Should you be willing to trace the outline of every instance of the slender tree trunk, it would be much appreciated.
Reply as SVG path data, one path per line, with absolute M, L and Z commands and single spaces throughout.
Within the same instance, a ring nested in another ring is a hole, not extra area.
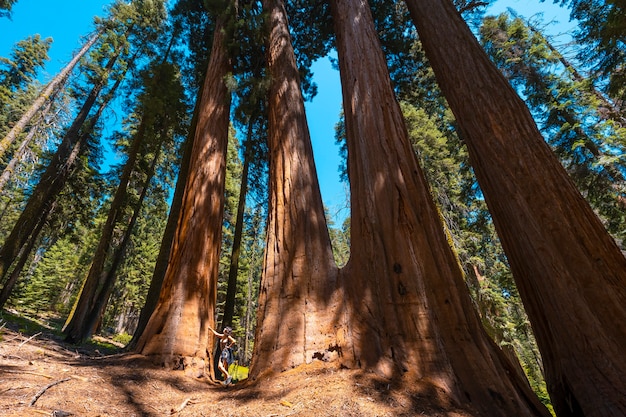
M 241 244 L 243 228 L 243 219 L 245 210 L 248 185 L 248 177 L 250 153 L 251 134 L 253 122 L 251 120 L 248 125 L 248 130 L 246 144 L 246 148 L 244 151 L 244 158 L 237 211 L 229 271 L 226 297 L 222 322 L 222 326 L 232 326 L 234 314 L 236 298 L 237 280 L 239 269 L 239 261 L 241 249 Z
M 0 191 L 1 193 L 5 186 L 8 183 L 15 171 L 18 165 L 23 159 L 29 144 L 35 136 L 37 130 L 33 128 L 28 133 L 18 148 L 13 155 L 11 159 L 2 172 L 0 176 Z
M 604 120 L 611 119 L 618 121 L 622 125 L 626 124 L 626 118 L 622 111 L 614 102 L 611 98 L 607 97 L 601 92 L 591 83 L 589 83 L 589 92 L 597 99 L 600 104 L 600 108 L 604 110 L 599 112 L 599 116 Z M 532 32 L 540 36 L 545 44 L 549 49 L 558 59 L 561 63 L 569 72 L 576 82 L 584 82 L 587 80 L 570 61 L 561 54 L 561 53 L 543 33 L 528 21 L 524 22 Z M 513 13 L 513 17 L 519 17 L 518 15 Z
M 268 144 L 270 152 L 268 233 L 257 318 L 257 327 L 250 376 L 254 379 L 263 371 L 280 371 L 312 361 L 327 348 L 338 344 L 334 326 L 334 315 L 340 304 L 337 291 L 337 269 L 334 263 L 314 161 L 297 68 L 288 28 L 286 12 L 282 0 L 263 0 L 263 7 L 268 16 L 269 30 L 267 61 L 270 75 Z
M 18 220 L 0 250 L 0 277 L 2 277 L 15 259 L 21 248 L 25 243 L 34 227 L 41 212 L 47 210 L 46 207 L 52 203 L 64 186 L 75 166 L 76 159 L 81 153 L 89 134 L 80 132 L 93 106 L 106 83 L 106 79 L 102 78 L 92 89 L 61 143 L 47 168 L 41 177 Z M 119 54 L 110 59 L 104 70 L 107 74 L 113 67 Z M 92 118 L 91 129 L 95 124 L 95 122 L 103 110 L 104 104 L 99 109 L 97 115 Z M 119 85 L 120 81 L 118 80 L 114 89 Z
M 491 213 L 535 333 L 544 363 L 547 385 L 558 416 L 614 417 L 626 415 L 626 357 L 623 352 L 626 342 L 626 315 L 626 259 L 579 192 L 543 139 L 525 105 L 488 58 L 449 0 L 406 0 L 437 79 L 455 115 L 468 148 L 471 162 Z
M 245 324 L 244 322 L 243 365 L 249 365 L 252 353 L 251 339 L 254 335 L 255 323 L 253 315 L 256 311 L 256 302 L 258 298 L 258 292 L 259 281 L 254 279 L 258 269 L 258 252 L 260 248 L 259 235 L 262 221 L 259 212 L 255 211 L 252 221 L 251 234 L 248 239 L 251 243 L 251 256 L 249 262 L 250 267 L 248 271 L 247 282 L 248 286 L 247 291 Z
M 367 0 L 333 0 L 332 7 L 342 85 L 351 193 L 351 258 L 342 273 L 345 295 L 346 314 L 350 324 L 342 351 L 344 365 L 369 370 L 442 395 L 429 398 L 442 408 L 459 407 L 482 416 L 550 416 L 531 390 L 527 381 L 516 374 L 516 367 L 487 335 L 475 310 L 459 264 L 450 246 L 423 172 L 412 149 L 399 105 L 396 100 Z
M 85 321 L 83 339 L 90 337 L 100 326 L 111 295 L 113 292 L 117 279 L 117 272 L 124 259 L 127 247 L 140 214 L 148 191 L 149 185 L 155 173 L 157 163 L 160 156 L 160 148 L 154 155 L 151 165 L 132 215 L 122 239 L 118 246 L 115 249 L 111 259 L 111 266 L 107 272 L 101 288 L 99 292 L 94 305 L 90 310 Z
M 118 186 L 111 203 L 107 218 L 101 232 L 99 243 L 96 249 L 89 272 L 71 314 L 68 318 L 63 330 L 66 336 L 64 340 L 74 343 L 82 341 L 91 336 L 93 330 L 89 324 L 89 317 L 93 315 L 93 310 L 102 294 L 103 287 L 106 280 L 105 264 L 109 254 L 115 229 L 126 207 L 127 189 L 141 148 L 145 140 L 147 119 L 144 117 L 138 128 L 137 133 L 128 152 L 128 156 Z
M 224 81 L 225 76 L 231 71 L 231 64 L 226 45 L 230 40 L 225 31 L 223 18 L 219 18 L 216 24 L 211 54 L 203 88 L 190 165 L 190 172 L 186 185 L 176 234 L 158 304 L 134 350 L 145 355 L 155 356 L 162 362 L 174 367 L 182 364 L 203 371 L 210 359 L 214 339 L 207 326 L 214 325 L 213 313 L 215 308 L 217 292 L 217 281 L 224 200 L 226 154 L 227 148 L 231 95 Z
M 32 141 L 36 134 L 38 129 L 34 127 L 29 130 L 29 131 L 25 138 L 20 144 L 18 148 L 12 156 L 12 157 L 0 176 L 0 192 L 2 191 L 14 173 L 19 163 L 23 160 L 29 145 Z M 45 110 L 41 113 L 45 115 L 48 113 L 50 109 L 52 104 L 52 100 L 50 100 L 47 105 Z
M 36 114 L 49 98 L 59 90 L 65 82 L 71 72 L 79 61 L 95 43 L 99 37 L 99 32 L 89 39 L 74 58 L 46 85 L 41 93 L 17 123 L 12 128 L 9 132 L 0 142 L 0 159 L 5 154 L 7 150 Z
M 54 203 L 47 212 L 41 213 L 39 220 L 31 235 L 29 237 L 27 242 L 20 251 L 11 274 L 0 292 L 0 312 L 12 293 L 12 290 L 17 282 L 34 246 L 38 239 L 40 233 L 46 223 L 48 216 L 54 209 Z
M 252 313 L 253 303 L 252 291 L 253 279 L 253 273 L 254 269 L 251 267 L 248 273 L 247 281 L 248 285 L 247 289 L 246 306 L 246 311 L 244 331 L 244 341 L 243 348 L 244 360 L 244 364 L 248 364 L 249 357 L 249 353 L 251 326 Z M 251 265 L 254 265 L 255 257 L 253 252 L 253 256 L 251 260 Z
M 67 321 L 64 331 L 66 335 L 66 340 L 74 343 L 88 339 L 94 332 L 108 302 L 109 297 L 115 283 L 117 267 L 121 264 L 125 247 L 129 239 L 146 194 L 148 184 L 152 178 L 153 172 L 149 173 L 146 182 L 125 233 L 120 244 L 113 250 L 112 263 L 108 271 L 105 271 L 105 264 L 111 249 L 114 231 L 126 207 L 127 191 L 131 176 L 135 169 L 140 150 L 145 140 L 146 125 L 143 121 L 140 126 L 135 140 L 129 151 L 128 157 L 109 211 L 93 261 L 85 283 L 82 287 L 76 305 Z M 160 152 L 156 152 L 153 161 L 153 170 Z

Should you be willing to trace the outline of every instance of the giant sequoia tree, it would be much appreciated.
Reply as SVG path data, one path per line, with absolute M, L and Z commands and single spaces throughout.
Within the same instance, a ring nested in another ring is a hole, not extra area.
M 229 27 L 229 12 L 224 12 L 216 21 L 212 48 L 201 96 L 188 176 L 179 217 L 177 230 L 171 249 L 168 267 L 163 282 L 159 301 L 142 335 L 137 342 L 136 351 L 159 358 L 164 362 L 174 366 L 182 360 L 185 364 L 202 372 L 212 349 L 212 334 L 207 327 L 214 324 L 213 313 L 215 309 L 222 220 L 224 200 L 225 163 L 227 146 L 231 96 L 225 82 L 225 77 L 231 69 L 231 61 L 227 46 L 231 39 Z
M 256 377 L 264 370 L 280 371 L 311 361 L 316 354 L 320 355 L 331 346 L 336 346 L 334 323 L 339 306 L 336 289 L 337 268 L 334 263 L 313 156 L 300 85 L 300 79 L 292 46 L 284 3 L 280 0 L 264 0 L 263 6 L 268 18 L 268 30 L 267 59 L 270 82 L 268 105 L 269 122 L 268 143 L 270 155 L 269 192 L 269 213 L 267 229 L 267 242 L 261 286 L 251 376 Z
M 348 170 L 351 187 L 351 258 L 342 272 L 348 316 L 351 324 L 348 340 L 354 363 L 392 375 L 406 374 L 406 381 L 419 384 L 426 379 L 443 391 L 457 404 L 466 404 L 488 415 L 543 415 L 547 413 L 500 351 L 487 336 L 474 309 L 458 263 L 449 245 L 425 179 L 412 150 L 399 106 L 396 101 L 367 3 L 360 0 L 338 0 L 332 3 L 342 84 L 348 153 Z M 494 396 L 503 399 L 495 403 Z
M 335 358 L 343 366 L 371 371 L 418 385 L 427 390 L 442 390 L 450 402 L 494 415 L 548 415 L 527 385 L 485 333 L 474 309 L 455 257 L 448 243 L 423 175 L 410 146 L 398 103 L 395 99 L 368 5 L 363 1 L 335 1 L 333 7 L 345 107 L 348 160 L 352 197 L 352 256 L 346 267 L 338 274 L 333 261 L 319 194 L 302 102 L 283 3 L 275 0 L 264 2 L 269 18 L 268 60 L 272 84 L 270 91 L 270 217 L 256 338 L 251 375 L 255 378 L 264 368 L 279 371 L 320 358 Z
M 548 387 L 558 416 L 607 416 L 626 415 L 626 361 L 623 352 L 626 341 L 626 327 L 615 324 L 626 321 L 626 259 L 579 192 L 543 139 L 526 106 L 491 62 L 449 0 L 409 0 L 408 5 L 429 59 L 442 89 L 458 121 L 462 135 L 468 147 L 471 162 L 492 214 L 542 353 Z

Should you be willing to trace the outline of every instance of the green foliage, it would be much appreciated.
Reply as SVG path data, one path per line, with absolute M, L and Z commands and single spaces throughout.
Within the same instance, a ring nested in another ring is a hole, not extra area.
M 3 17 L 9 17 L 11 16 L 12 6 L 18 1 L 16 0 L 0 0 L 0 18 Z
M 239 157 L 239 142 L 236 136 L 234 128 L 231 127 L 229 131 L 229 142 L 227 152 L 225 190 L 224 216 L 222 230 L 222 246 L 219 269 L 218 290 L 218 300 L 219 312 L 215 312 L 220 316 L 223 312 L 223 306 L 225 302 L 232 249 L 235 230 L 241 180 L 242 166 L 242 162 Z
M 132 335 L 127 333 L 120 333 L 115 335 L 114 334 L 113 340 L 118 343 L 125 346 L 129 343 L 132 338 Z
M 301 86 L 306 101 L 312 99 L 317 93 L 317 87 L 312 79 L 313 75 L 310 70 L 312 63 L 319 58 L 326 56 L 330 50 L 334 41 L 334 34 L 329 2 L 318 0 L 314 1 L 298 0 L 290 0 L 285 2 L 285 6 L 289 19 L 290 33 L 300 75 Z
M 1 58 L 0 61 L 4 65 L 0 72 L 0 85 L 12 91 L 23 89 L 27 85 L 32 82 L 39 69 L 43 67 L 49 58 L 47 54 L 52 42 L 51 38 L 42 40 L 40 35 L 35 35 L 18 42 L 14 47 L 12 53 L 12 59 Z
M 203 0 L 204 7 L 210 14 L 214 16 L 218 16 L 225 12 L 229 6 L 233 3 L 231 0 Z
M 621 0 L 554 0 L 554 2 L 569 6 L 571 11 L 570 18 L 580 23 L 574 37 L 580 45 L 578 49 L 578 57 L 580 61 L 585 63 L 590 67 L 593 80 L 598 85 L 605 85 L 607 94 L 614 99 L 621 101 L 626 100 L 626 74 L 623 69 L 626 62 L 626 4 Z
M 487 52 L 509 80 L 524 96 L 547 140 L 587 200 L 603 220 L 607 228 L 619 242 L 626 238 L 626 215 L 624 209 L 624 199 L 626 195 L 626 138 L 621 124 L 626 120 L 623 115 L 615 111 L 616 106 L 594 88 L 592 80 L 583 77 L 574 65 L 565 59 L 540 31 L 518 18 L 510 19 L 508 15 L 504 14 L 497 17 L 486 18 L 480 30 L 482 42 Z
M 149 197 L 143 210 L 143 214 L 134 229 L 130 244 L 126 249 L 124 262 L 117 271 L 117 281 L 102 323 L 102 328 L 114 334 L 132 334 L 135 328 L 142 307 L 145 301 L 164 230 L 167 217 L 167 206 L 162 195 L 156 194 Z
M 48 51 L 52 43 L 52 38 L 41 39 L 40 35 L 34 35 L 20 41 L 12 48 L 11 59 L 0 57 L 0 137 L 4 137 L 11 127 L 21 116 L 39 92 L 40 86 L 36 79 L 37 73 L 45 64 L 49 60 Z
M 79 228 L 74 235 L 69 233 L 54 244 L 43 253 L 40 260 L 30 267 L 34 269 L 31 276 L 27 278 L 13 294 L 10 303 L 23 310 L 33 313 L 51 312 L 63 314 L 67 313 L 77 290 L 77 284 L 85 274 L 88 266 L 83 259 L 85 250 L 89 248 L 88 239 L 89 235 L 84 235 L 85 228 Z
M 334 259 L 338 267 L 342 267 L 346 265 L 350 256 L 350 220 L 346 218 L 340 228 L 336 227 L 331 217 L 327 215 L 326 217 L 331 241 Z

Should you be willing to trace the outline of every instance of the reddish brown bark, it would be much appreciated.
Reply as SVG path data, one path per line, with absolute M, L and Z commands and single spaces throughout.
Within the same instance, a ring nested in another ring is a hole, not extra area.
M 169 366 L 178 366 L 180 362 L 201 372 L 210 360 L 214 340 L 208 326 L 214 327 L 214 313 L 217 290 L 217 281 L 224 199 L 225 168 L 231 96 L 223 79 L 231 69 L 231 63 L 226 47 L 227 39 L 223 19 L 217 19 L 211 54 L 203 89 L 191 159 L 189 176 L 186 185 L 176 235 L 173 242 L 168 267 L 157 306 L 136 346 L 136 352 L 157 357 Z
M 356 366 L 405 381 L 442 394 L 442 409 L 454 404 L 478 415 L 501 416 L 545 416 L 549 415 L 512 364 L 486 334 L 472 303 L 457 260 L 449 245 L 423 173 L 412 150 L 400 109 L 395 97 L 367 0 L 333 0 L 332 4 L 342 85 L 351 191 L 351 258 L 342 272 L 349 329 L 342 351 L 344 366 Z
M 626 357 L 623 352 L 626 342 L 626 281 L 626 259 L 581 195 L 543 139 L 527 108 L 504 78 L 491 63 L 449 0 L 406 0 L 426 52 L 442 89 L 455 115 L 468 148 L 471 161 L 505 250 L 543 357 L 548 387 L 558 416 L 626 416 Z
M 266 0 L 263 7 L 268 15 L 269 34 L 267 58 L 271 83 L 269 97 L 270 194 L 267 243 L 260 293 L 257 329 L 250 376 L 255 379 L 262 370 L 280 371 L 311 361 L 329 347 L 336 345 L 333 315 L 336 311 L 336 285 L 337 269 L 334 263 L 314 162 L 297 69 L 288 29 L 284 6 L 282 0 Z

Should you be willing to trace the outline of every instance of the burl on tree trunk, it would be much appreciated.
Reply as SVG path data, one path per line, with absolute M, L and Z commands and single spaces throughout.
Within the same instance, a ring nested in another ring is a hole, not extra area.
M 221 238 L 225 176 L 225 161 L 227 146 L 231 96 L 223 79 L 231 69 L 231 63 L 226 48 L 226 34 L 223 28 L 224 19 L 217 20 L 210 59 L 204 84 L 191 158 L 190 172 L 185 189 L 181 211 L 167 269 L 158 304 L 137 344 L 136 351 L 145 355 L 156 356 L 166 365 L 177 366 L 182 361 L 184 366 L 190 366 L 200 374 L 205 368 L 213 370 L 206 361 L 211 359 L 214 338 L 207 326 L 215 327 L 213 323 L 217 291 L 217 279 Z
M 626 259 L 579 192 L 542 137 L 527 107 L 489 59 L 449 0 L 406 0 L 437 79 L 455 115 L 468 148 L 471 162 L 495 223 L 542 354 L 547 385 L 558 416 L 626 416 Z

